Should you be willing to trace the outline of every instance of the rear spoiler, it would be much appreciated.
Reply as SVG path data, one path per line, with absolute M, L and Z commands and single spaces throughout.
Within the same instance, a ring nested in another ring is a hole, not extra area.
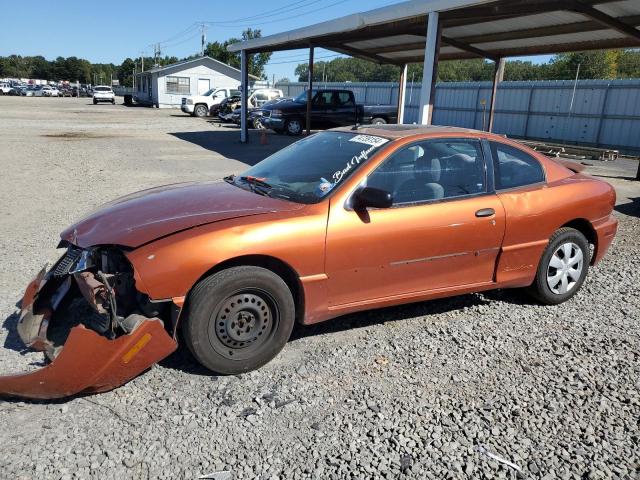
M 585 170 L 586 167 L 584 165 L 577 162 L 558 158 L 553 159 L 574 173 L 579 173 Z

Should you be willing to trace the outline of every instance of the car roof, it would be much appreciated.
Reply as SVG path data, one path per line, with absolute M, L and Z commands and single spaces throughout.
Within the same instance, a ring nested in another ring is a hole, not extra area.
M 340 127 L 332 130 L 339 131 L 347 131 L 351 133 L 357 133 L 378 136 L 395 139 L 410 137 L 420 135 L 431 135 L 436 136 L 440 134 L 458 134 L 466 136 L 473 135 L 487 135 L 487 132 L 476 130 L 457 127 L 408 124 L 386 124 L 388 125 L 365 126 L 359 126 L 356 131 L 353 127 Z

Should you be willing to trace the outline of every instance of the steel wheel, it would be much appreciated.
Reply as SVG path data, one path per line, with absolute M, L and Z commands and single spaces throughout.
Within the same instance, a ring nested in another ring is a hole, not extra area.
M 552 292 L 556 294 L 565 294 L 573 289 L 580 279 L 583 267 L 584 259 L 583 253 L 579 246 L 572 242 L 568 242 L 561 245 L 557 248 L 551 257 L 547 270 L 547 283 Z
M 245 290 L 231 295 L 221 302 L 220 306 L 210 324 L 209 333 L 209 339 L 214 349 L 227 359 L 240 360 L 252 357 L 264 344 L 268 343 L 273 333 L 278 328 L 279 314 L 274 300 L 268 293 L 258 290 Z

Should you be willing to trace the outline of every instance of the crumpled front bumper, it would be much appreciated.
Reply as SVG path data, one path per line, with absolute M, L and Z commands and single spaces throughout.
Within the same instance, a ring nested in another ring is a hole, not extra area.
M 72 327 L 62 349 L 57 352 L 52 362 L 44 368 L 29 373 L 0 376 L 0 396 L 6 396 L 33 399 L 58 399 L 78 394 L 96 393 L 108 391 L 126 383 L 160 360 L 172 353 L 177 347 L 177 342 L 168 334 L 159 318 L 150 318 L 133 314 L 129 320 L 137 326 L 130 332 L 111 340 L 82 325 Z M 26 320 L 33 317 L 33 303 L 46 283 L 44 269 L 27 287 L 21 306 L 22 311 L 17 330 L 25 344 L 37 350 L 46 350 L 47 313 L 37 322 L 30 324 Z

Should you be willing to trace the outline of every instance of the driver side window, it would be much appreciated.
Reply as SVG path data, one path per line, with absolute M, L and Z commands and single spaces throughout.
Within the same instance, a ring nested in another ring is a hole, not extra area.
M 392 193 L 394 206 L 473 195 L 486 192 L 486 179 L 484 161 L 480 142 L 472 140 L 432 140 L 414 144 L 400 150 L 378 167 L 367 179 L 367 186 L 381 189 Z

